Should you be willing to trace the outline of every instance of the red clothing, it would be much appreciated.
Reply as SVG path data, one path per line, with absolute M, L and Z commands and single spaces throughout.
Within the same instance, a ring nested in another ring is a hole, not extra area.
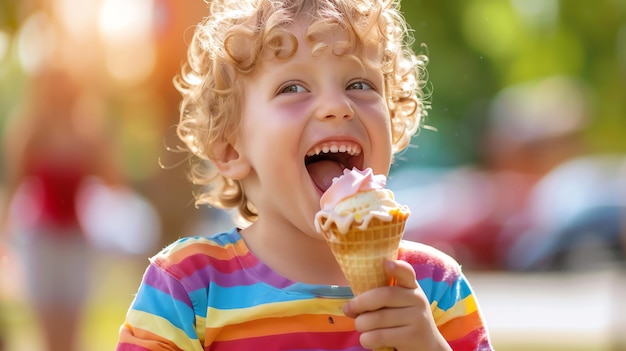
M 77 208 L 77 199 L 82 182 L 87 175 L 85 169 L 79 164 L 73 164 L 69 162 L 65 162 L 61 165 L 53 161 L 41 161 L 31 164 L 26 175 L 33 183 L 32 192 L 33 200 L 32 204 L 38 208 L 34 209 L 38 215 L 38 222 L 45 225 L 59 228 L 78 227 L 79 223 Z M 56 233 L 63 233 L 62 230 Z

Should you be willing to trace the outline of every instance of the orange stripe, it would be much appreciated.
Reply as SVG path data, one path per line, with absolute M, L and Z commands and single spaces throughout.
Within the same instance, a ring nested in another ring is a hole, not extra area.
M 333 332 L 354 331 L 354 320 L 344 316 L 323 314 L 319 315 L 306 314 L 292 317 L 266 318 L 228 326 L 221 328 L 207 328 L 206 333 L 206 339 L 216 338 L 215 341 L 228 341 L 246 338 L 261 337 L 269 335 L 275 335 L 295 333 L 299 333 L 305 330 L 308 332 Z
M 438 327 L 441 333 L 446 340 L 454 340 L 459 339 L 465 336 L 470 333 L 474 330 L 483 326 L 480 316 L 477 311 L 462 317 L 455 318 Z
M 215 245 L 210 242 L 199 242 L 197 243 L 191 243 L 182 247 L 178 247 L 168 255 L 168 262 L 171 264 L 177 264 L 195 254 L 207 255 L 220 260 L 229 260 L 238 255 L 236 252 L 228 250 L 228 244 L 225 248 L 216 244 Z M 240 246 L 237 251 L 241 252 L 242 250 L 241 246 L 243 242 L 239 242 L 236 246 Z M 248 250 L 244 248 L 244 254 Z

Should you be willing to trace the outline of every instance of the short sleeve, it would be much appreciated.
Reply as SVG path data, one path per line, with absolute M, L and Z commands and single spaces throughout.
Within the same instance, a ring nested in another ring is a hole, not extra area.
M 432 247 L 414 242 L 403 241 L 399 253 L 399 258 L 410 263 L 415 270 L 417 281 L 429 300 L 434 320 L 440 332 L 454 351 L 488 351 L 493 350 L 482 314 L 473 291 L 467 278 L 463 273 L 459 264 L 448 255 Z
M 155 350 L 172 350 L 199 351 L 203 350 L 196 328 L 196 317 L 188 291 L 180 281 L 156 264 L 152 263 L 148 266 L 136 295 L 127 313 L 125 322 L 121 327 L 117 351 Z

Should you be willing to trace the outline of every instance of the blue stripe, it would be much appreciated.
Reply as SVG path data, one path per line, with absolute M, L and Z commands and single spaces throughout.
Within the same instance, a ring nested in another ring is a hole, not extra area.
M 266 284 L 260 283 L 245 286 L 223 287 L 211 282 L 209 287 L 210 291 L 210 299 L 207 306 L 218 309 L 234 309 L 254 307 L 259 305 L 277 302 L 283 302 L 305 300 L 315 298 L 315 294 L 299 292 L 291 294 L 283 291 L 278 290 Z
M 450 286 L 448 282 L 434 281 L 430 278 L 419 280 L 418 283 L 425 293 L 430 303 L 437 301 L 438 307 L 444 311 L 449 309 L 455 305 L 459 301 L 473 294 L 471 289 L 464 279 L 460 277 Z
M 145 312 L 163 318 L 171 323 L 180 330 L 184 331 L 189 338 L 196 340 L 197 336 L 193 327 L 195 323 L 195 317 L 192 309 L 185 303 L 175 299 L 172 296 L 144 283 L 140 288 L 133 304 L 132 309 Z

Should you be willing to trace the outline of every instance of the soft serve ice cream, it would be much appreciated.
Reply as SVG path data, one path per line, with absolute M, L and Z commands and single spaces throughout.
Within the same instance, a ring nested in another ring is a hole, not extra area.
M 386 189 L 386 177 L 382 175 L 374 175 L 372 170 L 368 168 L 362 171 L 354 168 L 351 170 L 345 169 L 342 176 L 334 178 L 332 184 L 320 199 L 321 210 L 316 214 L 315 223 L 317 231 L 321 233 L 335 226 L 340 233 L 347 233 L 351 228 L 366 229 L 374 217 L 383 222 L 391 222 L 395 215 L 406 217 L 410 212 L 408 208 L 397 203 L 391 190 Z

